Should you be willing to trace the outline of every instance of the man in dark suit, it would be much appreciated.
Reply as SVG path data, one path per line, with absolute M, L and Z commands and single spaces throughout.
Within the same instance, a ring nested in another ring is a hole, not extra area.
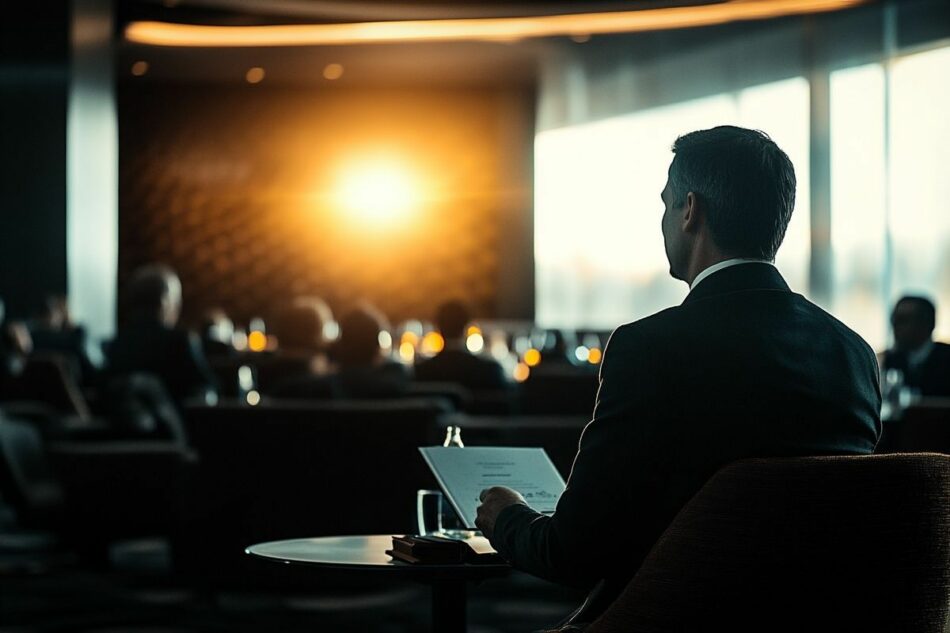
M 890 318 L 894 335 L 894 348 L 884 353 L 883 369 L 896 369 L 902 372 L 904 385 L 918 391 L 922 397 L 950 397 L 950 345 L 933 341 L 933 333 L 936 323 L 936 308 L 933 302 L 922 296 L 904 296 L 896 304 Z
M 466 327 L 471 319 L 469 311 L 462 301 L 453 300 L 441 305 L 437 311 L 436 324 L 445 341 L 444 349 L 431 359 L 424 360 L 417 365 L 415 371 L 416 380 L 424 382 L 450 382 L 459 384 L 473 391 L 504 389 L 509 385 L 502 367 L 496 360 L 477 356 L 469 352 L 466 346 Z
M 618 328 L 611 337 L 601 368 L 599 391 L 592 419 L 583 432 L 568 485 L 551 517 L 534 512 L 517 492 L 503 487 L 484 490 L 477 523 L 498 551 L 518 569 L 555 581 L 587 589 L 605 579 L 602 603 L 608 603 L 626 585 L 656 541 L 680 509 L 721 466 L 750 457 L 872 453 L 879 438 L 881 400 L 876 359 L 870 347 L 854 332 L 789 288 L 772 262 L 783 237 L 794 206 L 795 180 L 793 166 L 784 152 L 762 132 L 733 127 L 718 127 L 681 136 L 672 147 L 675 155 L 661 196 L 665 207 L 661 226 L 672 276 L 691 285 L 687 298 L 678 306 Z
M 176 328 L 181 309 L 182 292 L 180 280 L 170 268 L 158 265 L 148 265 L 134 272 L 127 289 L 127 319 L 120 327 L 117 336 L 110 346 L 108 353 L 108 373 L 112 378 L 137 373 L 148 373 L 160 379 L 168 393 L 180 408 L 185 400 L 191 398 L 204 398 L 214 394 L 215 380 L 202 351 L 199 339 L 190 332 Z

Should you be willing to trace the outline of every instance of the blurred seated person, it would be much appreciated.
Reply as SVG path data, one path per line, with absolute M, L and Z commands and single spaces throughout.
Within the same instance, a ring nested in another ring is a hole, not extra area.
M 932 337 L 936 322 L 936 307 L 932 301 L 922 296 L 904 296 L 896 304 L 890 317 L 894 336 L 894 347 L 884 352 L 882 366 L 884 370 L 895 369 L 902 371 L 904 385 L 918 391 L 922 397 L 950 397 L 950 345 L 934 341 Z
M 22 371 L 28 355 L 32 352 L 33 346 L 29 330 L 22 322 L 5 320 L 5 303 L 0 298 L 0 381 L 7 383 L 9 379 L 19 375 Z
M 277 353 L 269 359 L 260 361 L 258 368 L 261 386 L 266 392 L 272 387 L 279 390 L 289 384 L 319 376 L 325 376 L 331 371 L 326 349 L 336 336 L 337 325 L 328 304 L 318 297 L 301 296 L 295 298 L 278 313 L 274 322 L 274 330 L 278 343 Z
M 472 317 L 462 301 L 452 300 L 440 306 L 436 315 L 436 325 L 444 339 L 444 349 L 433 357 L 420 362 L 415 368 L 416 380 L 424 382 L 451 382 L 459 384 L 473 391 L 483 391 L 504 389 L 509 386 L 502 366 L 493 358 L 477 356 L 469 352 L 466 346 L 466 328 Z
M 161 380 L 168 393 L 180 408 L 188 398 L 199 398 L 206 400 L 215 396 L 215 381 L 201 348 L 198 337 L 176 327 L 181 312 L 182 288 L 178 276 L 167 266 L 151 264 L 134 271 L 126 291 L 127 317 L 109 348 L 109 374 L 112 378 L 143 372 L 153 374 Z
M 234 323 L 221 308 L 211 308 L 205 312 L 202 318 L 200 328 L 200 335 L 202 350 L 208 359 L 221 358 L 232 358 L 237 354 L 232 342 L 234 330 Z
M 334 378 L 334 391 L 336 396 L 342 398 L 383 398 L 403 396 L 408 390 L 412 375 L 407 367 L 386 357 L 379 343 L 379 336 L 382 331 L 390 329 L 387 319 L 376 309 L 366 303 L 346 313 L 340 321 L 340 338 L 334 350 L 338 368 Z
M 46 298 L 42 312 L 29 325 L 34 352 L 61 355 L 69 363 L 77 381 L 86 388 L 94 383 L 97 369 L 91 358 L 86 328 L 74 324 L 69 311 L 67 299 L 64 295 L 52 295 Z

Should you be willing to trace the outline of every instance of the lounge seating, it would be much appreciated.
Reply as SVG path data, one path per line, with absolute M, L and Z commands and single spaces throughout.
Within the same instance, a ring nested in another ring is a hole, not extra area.
M 933 453 L 852 457 L 816 457 L 741 461 L 723 469 L 686 505 L 663 535 L 623 593 L 604 614 L 586 629 L 587 633 L 702 631 L 909 631 L 917 633 L 940 633 L 945 630 L 950 602 L 950 457 Z

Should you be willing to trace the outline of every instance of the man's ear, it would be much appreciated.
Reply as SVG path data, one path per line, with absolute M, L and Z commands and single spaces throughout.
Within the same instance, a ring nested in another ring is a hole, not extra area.
M 683 216 L 683 223 L 682 228 L 685 233 L 695 233 L 701 227 L 703 210 L 698 197 L 693 191 L 687 192 L 686 200 L 684 205 L 685 209 Z

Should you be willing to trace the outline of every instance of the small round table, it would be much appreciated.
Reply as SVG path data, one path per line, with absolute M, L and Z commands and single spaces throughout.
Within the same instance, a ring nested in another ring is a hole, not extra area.
M 467 628 L 466 612 L 468 583 L 507 575 L 511 569 L 508 564 L 434 564 L 414 565 L 394 560 L 384 552 L 392 546 L 392 535 L 367 535 L 299 539 L 268 542 L 253 545 L 244 550 L 250 555 L 280 563 L 305 565 L 328 569 L 384 573 L 430 585 L 432 592 L 432 631 L 439 633 L 464 633 Z

